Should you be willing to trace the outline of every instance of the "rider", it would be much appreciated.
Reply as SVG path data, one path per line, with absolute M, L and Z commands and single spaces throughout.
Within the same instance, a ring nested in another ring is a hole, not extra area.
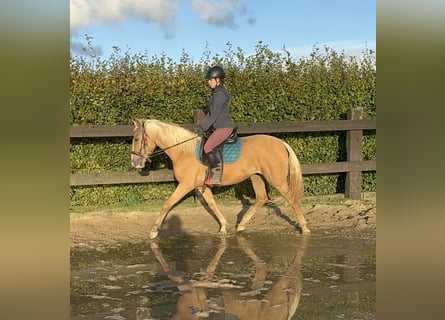
M 221 168 L 222 164 L 214 149 L 225 141 L 233 131 L 234 127 L 229 113 L 230 95 L 224 85 L 225 71 L 219 66 L 213 66 L 208 71 L 205 77 L 212 91 L 209 101 L 209 111 L 201 122 L 196 131 L 198 135 L 203 136 L 209 129 L 213 131 L 208 138 L 203 148 L 209 162 L 210 169 L 209 171 L 209 175 L 206 180 L 206 185 L 220 184 L 221 174 Z

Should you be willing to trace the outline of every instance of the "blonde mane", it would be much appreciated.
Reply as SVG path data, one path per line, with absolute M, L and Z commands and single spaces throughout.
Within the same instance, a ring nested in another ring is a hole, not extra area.
M 194 153 L 197 143 L 200 139 L 195 139 L 182 143 L 188 139 L 193 138 L 197 134 L 176 124 L 163 122 L 159 120 L 153 119 L 144 119 L 145 126 L 147 135 L 153 140 L 160 141 L 167 147 L 172 146 L 178 144 L 174 149 L 180 150 L 187 153 Z

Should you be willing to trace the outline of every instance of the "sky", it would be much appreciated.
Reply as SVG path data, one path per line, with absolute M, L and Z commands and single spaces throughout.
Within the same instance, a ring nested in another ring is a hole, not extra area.
M 257 45 L 261 42 L 273 51 L 280 51 L 284 48 L 297 58 L 308 56 L 315 46 L 322 48 L 326 46 L 347 55 L 359 56 L 366 49 L 376 50 L 376 0 L 201 0 L 70 0 L 70 50 L 73 55 L 80 55 L 87 44 L 86 35 L 90 38 L 97 55 L 106 58 L 113 52 L 113 47 L 117 47 L 122 52 L 149 54 L 148 57 L 164 55 L 178 62 L 184 51 L 193 61 L 198 62 L 203 56 L 204 52 L 210 52 L 211 58 L 216 54 L 224 55 L 223 51 L 229 49 L 228 42 L 235 52 L 240 47 L 244 54 L 253 54 Z

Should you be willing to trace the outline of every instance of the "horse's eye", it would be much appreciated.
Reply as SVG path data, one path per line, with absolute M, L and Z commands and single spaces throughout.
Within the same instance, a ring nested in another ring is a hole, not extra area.
M 141 139 L 138 138 L 135 138 L 134 141 L 137 142 Z

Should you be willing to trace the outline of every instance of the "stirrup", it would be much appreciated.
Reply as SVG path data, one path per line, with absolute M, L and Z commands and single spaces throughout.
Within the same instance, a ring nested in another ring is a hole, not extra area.
M 220 185 L 221 183 L 221 176 L 220 172 L 216 172 L 208 171 L 207 176 L 204 183 L 209 187 L 210 187 L 213 185 Z
M 219 173 L 217 174 L 211 174 L 210 179 L 210 183 L 213 185 L 220 185 L 221 183 L 221 174 Z

